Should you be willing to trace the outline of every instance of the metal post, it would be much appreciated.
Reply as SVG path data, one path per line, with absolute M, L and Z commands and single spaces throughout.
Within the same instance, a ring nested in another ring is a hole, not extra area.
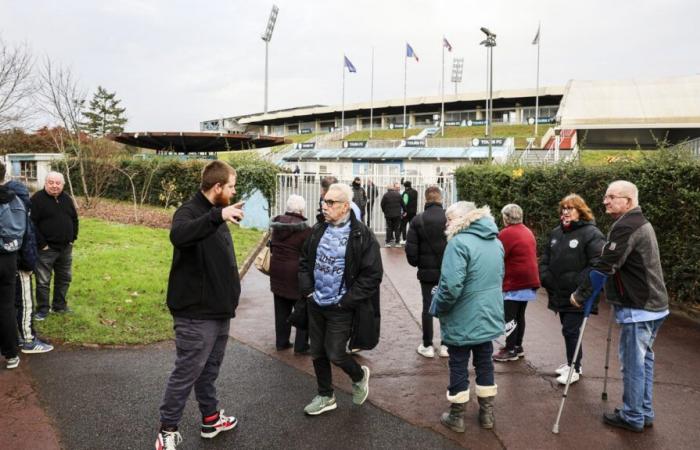
M 404 96 L 403 117 L 403 138 L 406 138 L 406 130 L 407 126 L 406 121 L 406 102 L 407 80 L 407 61 L 408 57 L 409 56 L 405 55 L 405 60 L 404 81 Z
M 373 136 L 373 88 L 374 66 L 374 47 L 372 47 L 372 51 L 371 74 L 371 81 L 370 104 L 370 132 L 369 136 L 371 140 Z
M 343 56 L 342 73 L 342 90 L 341 123 L 341 141 L 344 137 L 344 133 L 345 129 L 344 124 L 344 109 L 345 87 L 345 56 Z
M 493 96 L 493 46 L 495 43 L 491 46 L 489 46 L 489 59 L 490 57 L 489 70 L 490 77 L 489 84 L 489 101 L 490 105 L 488 118 L 489 128 L 489 136 L 488 159 L 488 163 L 491 164 L 492 160 L 492 141 L 491 137 L 492 131 Z
M 441 129 L 441 136 L 444 137 L 444 132 L 445 122 L 444 118 L 445 112 L 445 108 L 444 104 L 445 102 L 444 98 L 445 90 L 445 46 L 443 41 L 442 50 L 442 67 L 441 90 L 441 113 L 440 117 Z
M 535 124 L 535 138 L 538 132 L 539 110 L 539 84 L 540 62 L 540 46 L 539 37 L 538 35 L 537 50 L 537 66 L 536 89 L 536 101 Z
M 264 113 L 267 113 L 268 109 L 268 53 L 269 41 L 265 41 L 265 65 L 264 100 Z

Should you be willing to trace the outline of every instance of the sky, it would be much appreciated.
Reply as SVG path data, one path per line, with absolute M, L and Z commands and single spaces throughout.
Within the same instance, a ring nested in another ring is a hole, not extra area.
M 420 59 L 407 61 L 407 96 L 412 97 L 440 95 L 443 35 L 450 41 L 454 51 L 445 53 L 446 93 L 455 92 L 449 80 L 453 56 L 464 58 L 464 76 L 458 88 L 461 93 L 486 90 L 486 52 L 480 27 L 487 27 L 497 35 L 493 66 L 494 90 L 535 87 L 537 46 L 530 45 L 541 23 L 540 86 L 563 86 L 571 79 L 645 79 L 700 74 L 700 3 L 696 0 L 522 0 L 458 1 L 436 0 L 274 0 L 280 11 L 269 47 L 269 111 L 313 104 L 340 105 L 342 97 L 343 54 L 350 58 L 358 72 L 345 74 L 345 104 L 370 101 L 372 54 L 374 48 L 374 100 L 403 98 L 405 47 L 408 41 Z M 119 0 L 115 1 L 63 0 L 0 0 L 0 35 L 6 44 L 27 43 L 39 66 L 44 57 L 70 68 L 90 98 L 99 85 L 118 95 L 128 116 L 127 131 L 198 131 L 200 121 L 263 111 L 265 46 L 261 38 L 273 3 L 257 0 L 210 0 L 206 2 L 175 0 Z

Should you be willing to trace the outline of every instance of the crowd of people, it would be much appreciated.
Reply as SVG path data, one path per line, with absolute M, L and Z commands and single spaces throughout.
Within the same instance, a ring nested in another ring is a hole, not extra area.
M 45 353 L 53 350 L 53 346 L 38 337 L 33 322 L 45 320 L 49 313 L 63 314 L 71 312 L 67 299 L 67 294 L 72 278 L 72 247 L 78 237 L 79 221 L 73 199 L 63 191 L 65 183 L 63 175 L 58 172 L 49 172 L 44 181 L 44 188 L 30 196 L 28 188 L 21 181 L 11 180 L 0 186 L 0 346 L 8 369 L 18 368 L 20 361 L 20 353 L 29 354 Z M 0 181 L 5 179 L 6 167 L 0 162 Z M 53 278 L 53 291 L 50 285 Z

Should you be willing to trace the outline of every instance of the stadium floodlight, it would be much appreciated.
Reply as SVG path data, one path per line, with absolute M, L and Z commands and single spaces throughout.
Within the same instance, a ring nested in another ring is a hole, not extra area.
M 268 49 L 269 45 L 277 18 L 279 8 L 273 4 L 268 21 L 265 31 L 261 37 L 265 44 L 265 74 L 264 97 L 264 113 L 267 113 L 268 109 L 268 56 L 269 54 Z
M 453 61 L 452 73 L 451 78 L 451 82 L 455 84 L 455 96 L 457 93 L 457 84 L 462 82 L 463 68 L 464 58 L 455 58 Z
M 491 164 L 492 154 L 492 145 L 491 132 L 492 134 L 491 126 L 493 110 L 493 49 L 496 45 L 496 34 L 491 32 L 487 27 L 481 27 L 480 30 L 486 35 L 486 39 L 481 42 L 480 45 L 484 45 L 487 50 L 487 61 L 488 83 L 489 99 L 488 97 L 487 108 L 486 137 L 488 141 L 488 163 Z

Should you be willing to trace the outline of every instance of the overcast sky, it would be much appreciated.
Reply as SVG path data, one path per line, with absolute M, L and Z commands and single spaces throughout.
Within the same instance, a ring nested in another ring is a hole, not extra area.
M 375 49 L 374 99 L 378 100 L 403 97 L 405 43 L 409 41 L 421 61 L 408 61 L 408 96 L 440 95 L 442 35 L 450 41 L 454 52 L 446 54 L 447 92 L 454 92 L 448 78 L 453 55 L 466 60 L 461 92 L 485 90 L 486 56 L 479 27 L 486 26 L 498 35 L 494 54 L 494 89 L 534 87 L 536 75 L 536 47 L 531 44 L 540 21 L 542 25 L 541 50 L 541 86 L 563 85 L 570 79 L 609 79 L 654 78 L 700 73 L 700 2 L 696 0 L 522 0 L 518 1 L 362 0 L 277 0 L 279 15 L 270 46 L 269 110 L 314 104 L 341 104 L 342 60 L 344 52 L 356 67 L 358 73 L 346 75 L 346 103 L 370 101 L 371 51 Z M 113 1 L 63 0 L 0 1 L 0 33 L 6 43 L 26 42 L 39 60 L 47 55 L 55 62 L 70 66 L 91 96 L 98 85 L 115 92 L 127 109 L 129 131 L 198 131 L 199 121 L 263 111 L 264 95 L 264 43 L 261 39 L 273 2 L 246 0 L 211 0 L 204 2 L 173 0 L 117 0 Z

